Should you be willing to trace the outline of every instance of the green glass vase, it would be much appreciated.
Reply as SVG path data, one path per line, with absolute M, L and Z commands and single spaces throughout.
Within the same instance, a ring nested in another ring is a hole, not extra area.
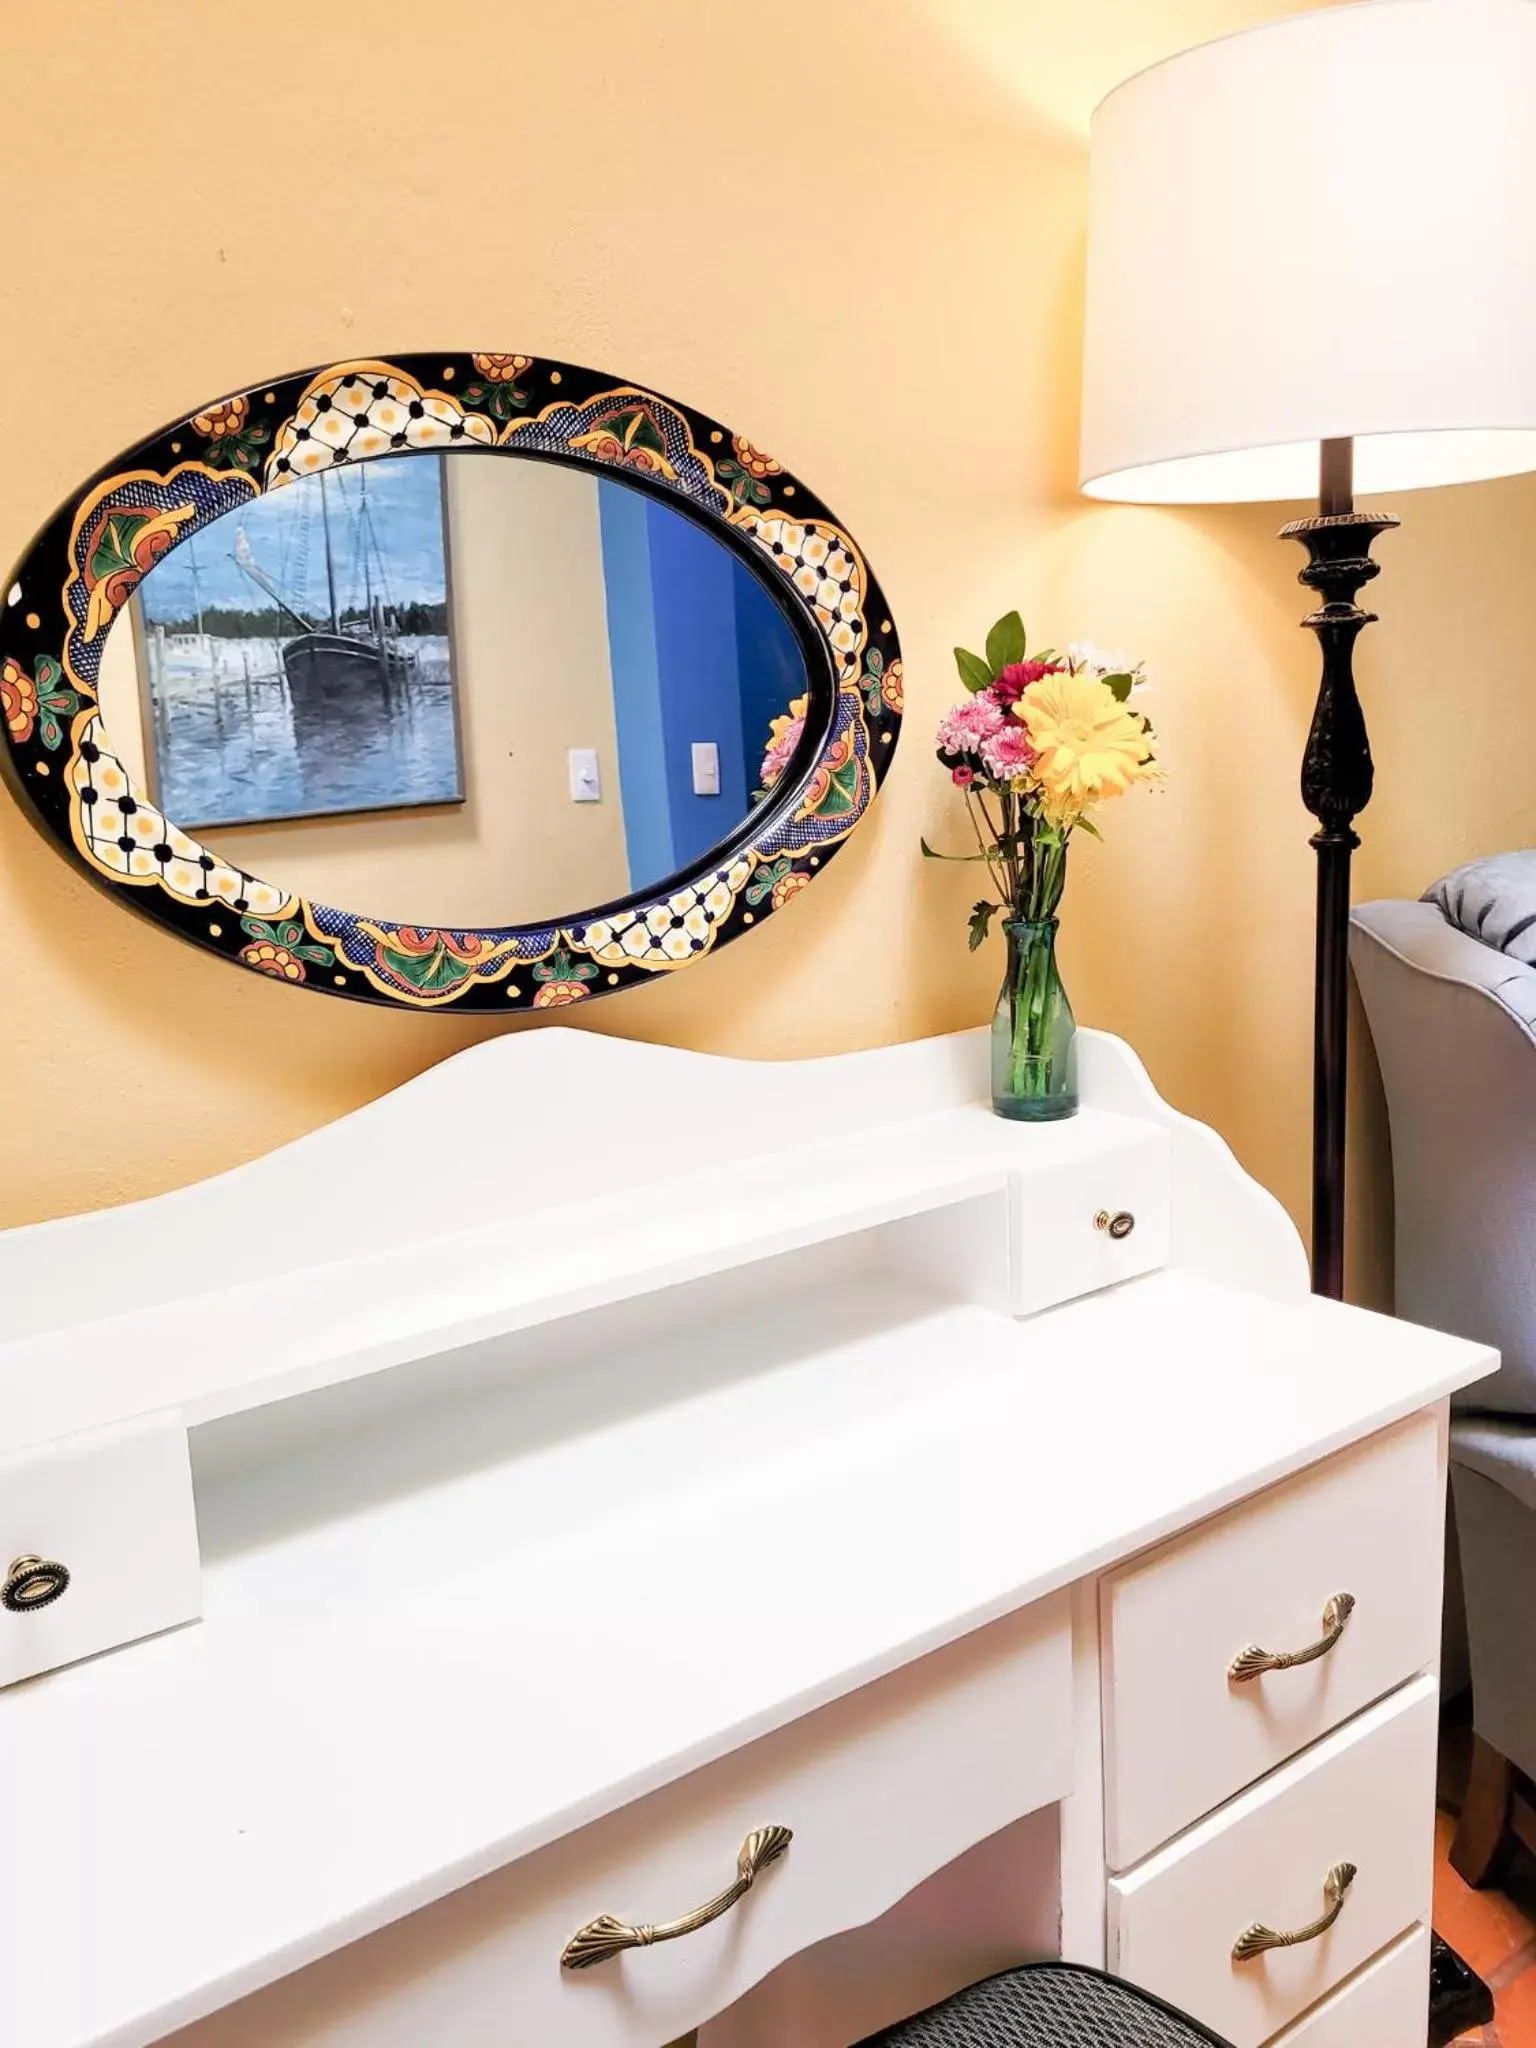
M 1004 927 L 1007 952 L 1006 971 L 991 1029 L 991 1081 L 994 1113 L 1021 1121 L 1051 1121 L 1073 1116 L 1079 1107 L 1075 1019 L 1058 970 L 1055 950 L 1058 920 L 1050 918 L 1032 922 L 1008 922 Z

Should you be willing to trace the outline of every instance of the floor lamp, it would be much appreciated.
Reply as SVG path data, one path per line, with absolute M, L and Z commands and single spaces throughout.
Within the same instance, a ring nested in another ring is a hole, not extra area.
M 1299 13 L 1188 51 L 1135 76 L 1106 97 L 1093 118 L 1081 486 L 1092 497 L 1168 505 L 1318 499 L 1318 513 L 1281 529 L 1308 552 L 1300 577 L 1321 602 L 1305 621 L 1322 643 L 1322 681 L 1301 771 L 1302 797 L 1317 823 L 1312 1276 L 1318 1293 L 1342 1294 L 1350 860 L 1372 785 L 1371 755 L 1352 671 L 1353 642 L 1374 616 L 1355 601 L 1378 570 L 1370 546 L 1395 517 L 1355 510 L 1354 496 L 1490 478 L 1536 468 L 1536 0 L 1371 0 Z
M 1355 820 L 1372 795 L 1372 757 L 1352 671 L 1354 641 L 1374 617 L 1356 599 L 1378 572 L 1370 547 L 1395 517 L 1357 511 L 1354 496 L 1484 479 L 1536 468 L 1536 0 L 1368 0 L 1296 14 L 1188 51 L 1131 78 L 1099 105 L 1093 124 L 1080 487 L 1092 497 L 1147 503 L 1196 504 L 1317 499 L 1318 511 L 1281 529 L 1307 551 L 1300 577 L 1320 601 L 1306 621 L 1322 645 L 1322 680 L 1302 764 L 1301 797 L 1317 822 L 1312 1223 L 1313 1288 L 1334 1298 L 1343 1294 L 1349 899 Z M 1434 2041 L 1493 2015 L 1490 1993 L 1438 1937 L 1431 1946 L 1430 2029 Z

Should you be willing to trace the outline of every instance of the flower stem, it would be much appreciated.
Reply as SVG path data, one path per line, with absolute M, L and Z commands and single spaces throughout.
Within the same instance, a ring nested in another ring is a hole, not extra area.
M 1016 958 L 1010 962 L 1010 1010 L 1009 1087 L 1014 1096 L 1037 1098 L 1047 1092 L 1050 1084 L 1049 1063 L 1050 996 L 1054 973 L 1055 919 L 1022 921 L 1008 932 L 1009 947 L 1016 950 Z
M 996 837 L 982 800 L 968 789 L 965 793 L 967 815 L 972 825 L 979 849 L 987 863 L 993 883 L 1006 906 L 1014 900 L 1008 891 L 1006 875 L 998 871 Z M 984 822 L 986 826 L 986 833 L 981 829 Z M 994 843 L 988 845 L 988 835 Z M 981 815 L 979 821 L 977 815 L 979 808 Z

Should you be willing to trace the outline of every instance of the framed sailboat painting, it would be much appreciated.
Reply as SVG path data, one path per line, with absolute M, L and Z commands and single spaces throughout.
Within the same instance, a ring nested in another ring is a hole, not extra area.
M 239 514 L 192 535 L 144 579 L 132 602 L 149 793 L 158 805 L 191 828 L 253 824 L 463 803 L 465 794 L 454 652 L 447 508 L 441 455 L 422 454 L 327 470 L 254 498 Z

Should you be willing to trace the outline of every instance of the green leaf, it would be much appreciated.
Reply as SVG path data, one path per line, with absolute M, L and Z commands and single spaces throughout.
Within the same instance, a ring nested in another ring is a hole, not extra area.
M 978 949 L 988 936 L 991 920 L 998 907 L 994 902 L 983 900 L 974 905 L 968 924 L 968 950 L 973 952 Z
M 1127 702 L 1132 692 L 1133 678 L 1129 673 L 1108 674 L 1101 679 L 1118 702 L 1123 703 Z
M 991 678 L 996 678 L 1007 665 L 1023 661 L 1026 649 L 1025 629 L 1020 614 L 1015 610 L 1002 617 L 992 628 L 986 637 L 986 657 L 991 670 Z
M 920 847 L 922 855 L 926 859 L 961 862 L 978 862 L 986 860 L 987 856 L 982 853 L 947 853 L 932 848 L 925 839 L 920 839 Z
M 956 647 L 953 652 L 963 685 L 973 694 L 987 688 L 993 679 L 992 672 L 984 660 L 964 648 Z
M 1086 815 L 1080 815 L 1077 821 L 1076 828 L 1086 832 L 1095 839 L 1102 841 L 1102 834 L 1095 824 Z

